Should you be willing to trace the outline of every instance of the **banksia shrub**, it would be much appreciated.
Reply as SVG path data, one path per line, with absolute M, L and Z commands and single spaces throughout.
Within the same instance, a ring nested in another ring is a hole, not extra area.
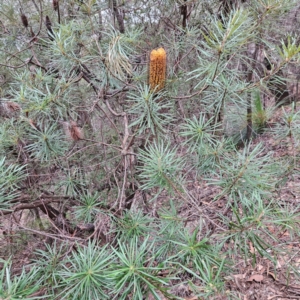
M 156 92 L 160 90 L 164 87 L 165 83 L 166 71 L 166 52 L 163 48 L 159 48 L 151 51 L 150 56 L 149 77 L 149 83 L 151 90 L 155 90 Z

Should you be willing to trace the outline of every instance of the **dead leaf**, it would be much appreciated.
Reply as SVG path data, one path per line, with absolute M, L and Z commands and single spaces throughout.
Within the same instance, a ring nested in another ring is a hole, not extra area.
M 289 232 L 287 231 L 286 230 L 282 236 L 290 236 Z
M 261 274 L 263 274 L 265 271 L 265 267 L 259 264 L 257 266 L 257 271 Z
M 280 262 L 278 261 L 280 260 L 277 260 L 276 265 L 276 269 L 281 269 L 282 266 Z
M 275 274 L 274 274 L 270 272 L 267 272 L 269 273 L 267 274 L 272 276 L 275 281 L 276 279 L 276 278 Z
M 7 109 L 10 111 L 16 111 L 20 110 L 20 108 L 19 104 L 18 104 L 14 102 L 9 101 L 5 104 L 7 105 Z
M 232 276 L 236 279 L 243 279 L 247 276 L 244 274 L 237 274 Z
M 264 277 L 265 276 L 258 274 L 257 274 L 250 276 L 250 278 L 246 281 L 250 282 L 253 281 L 259 282 L 263 281 Z
M 76 125 L 78 124 L 74 121 L 69 121 L 71 122 L 63 122 L 63 127 L 66 135 L 69 140 L 77 141 L 82 139 L 84 138 L 84 134 L 81 128 Z
M 250 252 L 251 254 L 255 254 L 255 248 L 253 246 L 252 242 L 249 242 Z

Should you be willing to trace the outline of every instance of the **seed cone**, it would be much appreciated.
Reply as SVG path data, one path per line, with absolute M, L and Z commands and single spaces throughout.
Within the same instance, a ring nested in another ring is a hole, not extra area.
M 46 15 L 45 24 L 48 31 L 48 35 L 50 40 L 54 40 L 53 36 L 54 36 L 52 28 L 52 24 L 48 15 Z
M 25 14 L 21 14 L 21 20 L 24 27 L 27 28 L 28 26 L 28 20 Z
M 151 51 L 150 55 L 149 76 L 149 83 L 151 90 L 155 90 L 156 92 L 164 88 L 165 83 L 166 71 L 166 52 L 163 48 L 159 48 Z
M 59 6 L 59 0 L 53 0 L 52 2 L 53 8 L 56 12 L 57 11 Z

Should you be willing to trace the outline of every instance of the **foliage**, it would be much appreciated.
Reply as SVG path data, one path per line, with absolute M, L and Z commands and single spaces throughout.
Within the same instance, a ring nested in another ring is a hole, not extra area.
M 155 187 L 164 188 L 168 190 L 176 189 L 178 173 L 182 164 L 182 159 L 178 158 L 176 154 L 176 149 L 170 149 L 170 145 L 165 145 L 163 141 L 157 144 L 151 145 L 145 150 L 141 150 L 140 158 L 143 165 L 147 165 L 147 168 L 142 168 L 140 176 L 144 182 L 142 188 L 147 189 Z
M 1 263 L 3 267 L 0 274 L 1 278 L 0 287 L 0 295 L 2 299 L 10 299 L 12 300 L 21 298 L 26 300 L 41 299 L 42 297 L 35 296 L 33 295 L 39 288 L 40 281 L 37 276 L 38 268 L 32 268 L 28 273 L 23 267 L 21 275 L 16 276 L 12 276 L 11 267 L 11 261 L 2 261 Z
M 226 195 L 233 196 L 240 193 L 244 195 L 250 195 L 254 192 L 264 195 L 270 193 L 274 187 L 275 182 L 274 177 L 277 172 L 273 162 L 271 161 L 270 154 L 262 155 L 264 150 L 261 144 L 257 144 L 252 150 L 250 144 L 241 151 L 235 151 L 224 156 L 222 160 L 222 165 L 218 170 L 219 176 L 214 179 L 207 179 L 213 184 L 219 185 L 222 189 L 221 195 Z
M 4 158 L 0 160 L 0 196 L 0 204 L 1 210 L 5 210 L 10 208 L 11 204 L 10 203 L 13 199 L 19 195 L 19 185 L 21 181 L 25 178 L 24 170 L 25 166 L 20 166 L 12 164 L 8 165 L 6 162 L 6 158 L 4 156 Z
M 129 239 L 138 238 L 143 236 L 147 236 L 149 232 L 155 231 L 155 219 L 143 214 L 142 211 L 129 211 L 124 213 L 124 216 L 114 218 L 115 222 L 115 229 L 116 237 L 121 241 L 126 241 Z
M 99 201 L 100 194 L 96 193 L 92 195 L 88 193 L 82 195 L 80 200 L 80 204 L 76 207 L 75 213 L 76 219 L 81 220 L 82 220 L 86 223 L 90 223 L 94 221 L 96 215 L 101 211 L 99 207 L 100 204 Z
M 103 299 L 109 298 L 105 291 L 110 283 L 109 279 L 107 277 L 106 270 L 111 262 L 112 254 L 109 254 L 105 246 L 101 250 L 93 243 L 89 243 L 87 247 L 83 247 L 66 260 L 62 269 L 58 271 L 58 275 L 60 278 L 59 288 L 62 289 L 61 294 L 68 299 L 85 299 L 101 297 Z
M 138 245 L 138 241 L 136 238 L 132 238 L 128 245 L 121 243 L 119 243 L 118 251 L 114 250 L 115 255 L 118 257 L 118 263 L 114 267 L 114 271 L 111 272 L 109 276 L 113 281 L 115 286 L 114 293 L 114 299 L 125 299 L 130 295 L 131 299 L 140 299 L 151 294 L 156 299 L 160 299 L 159 295 L 156 291 L 165 291 L 164 287 L 167 283 L 168 279 L 159 277 L 159 272 L 164 268 L 163 263 L 155 267 L 155 252 L 153 252 L 153 243 L 149 244 L 147 237 L 141 245 Z

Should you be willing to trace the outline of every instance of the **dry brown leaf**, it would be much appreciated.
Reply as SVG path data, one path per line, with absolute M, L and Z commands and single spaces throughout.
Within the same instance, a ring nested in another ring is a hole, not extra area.
M 259 264 L 257 266 L 257 271 L 261 274 L 263 274 L 265 271 L 265 267 Z
M 33 119 L 28 119 L 28 121 L 32 128 L 34 128 L 36 130 L 40 131 L 39 128 L 36 123 Z
M 267 228 L 271 233 L 275 233 L 276 231 L 275 227 L 273 226 L 267 226 Z
M 290 236 L 290 233 L 287 231 L 285 231 L 283 235 L 284 236 Z
M 9 101 L 6 103 L 7 105 L 8 110 L 12 111 L 16 111 L 20 110 L 20 108 L 19 104 L 11 101 Z
M 84 138 L 84 134 L 82 129 L 79 127 L 78 127 L 76 122 L 72 121 L 68 122 L 63 122 L 63 127 L 66 135 L 69 140 L 77 141 Z
M 247 281 L 249 282 L 250 281 L 254 281 L 259 282 L 263 281 L 264 277 L 264 276 L 259 274 L 255 274 L 251 276 L 250 277 Z
M 7 117 L 11 117 L 16 113 L 20 111 L 21 109 L 20 105 L 17 103 L 12 101 L 8 101 L 6 102 L 2 102 L 0 105 L 0 112 L 1 110 L 1 105 L 3 109 L 3 111 Z
M 244 274 L 237 274 L 232 276 L 236 279 L 243 279 L 247 276 Z
M 276 265 L 276 269 L 281 269 L 282 266 L 280 262 L 278 261 L 280 260 L 277 260 Z
M 272 276 L 275 281 L 276 279 L 276 278 L 275 274 L 274 274 L 270 272 L 267 272 L 269 273 L 267 274 Z
M 250 252 L 251 254 L 255 254 L 255 248 L 253 246 L 252 242 L 249 242 Z
M 260 271 L 265 267 L 263 265 L 259 264 L 258 264 L 256 268 L 259 272 Z

